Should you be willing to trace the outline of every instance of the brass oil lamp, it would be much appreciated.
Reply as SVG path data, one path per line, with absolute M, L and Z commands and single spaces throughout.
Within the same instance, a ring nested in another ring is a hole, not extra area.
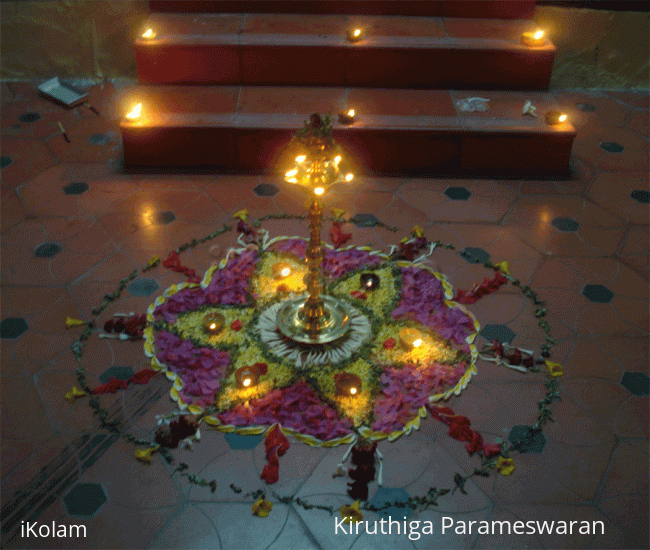
M 308 272 L 305 279 L 308 294 L 297 299 L 288 301 L 277 311 L 277 326 L 286 337 L 299 342 L 319 344 L 333 341 L 344 335 L 349 328 L 350 310 L 347 304 L 323 293 L 323 279 L 322 274 L 323 248 L 321 238 L 321 230 L 323 213 L 320 198 L 331 185 L 352 180 L 353 174 L 343 175 L 340 169 L 342 156 L 331 138 L 331 118 L 326 115 L 324 120 L 317 114 L 313 114 L 303 130 L 298 132 L 298 139 L 306 149 L 305 153 L 296 157 L 294 168 L 285 173 L 285 182 L 304 186 L 311 194 L 311 202 L 308 210 L 310 238 L 306 253 Z

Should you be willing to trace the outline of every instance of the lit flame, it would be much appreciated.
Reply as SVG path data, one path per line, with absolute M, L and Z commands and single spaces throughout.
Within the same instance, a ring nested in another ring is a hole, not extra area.
M 290 268 L 286 267 L 281 270 L 281 276 L 283 277 L 287 277 L 289 276 L 291 272 Z
M 289 178 L 292 178 L 297 175 L 298 171 L 297 169 L 293 169 L 285 173 L 285 175 Z
M 366 287 L 369 288 L 370 288 L 374 285 L 373 284 L 372 280 L 368 280 L 366 283 Z
M 354 177 L 355 176 L 351 173 L 349 173 L 345 176 L 345 180 L 348 182 L 352 181 Z
M 559 122 L 563 122 L 567 120 L 567 115 L 565 114 L 561 114 L 558 119 Z
M 541 39 L 543 37 L 544 33 L 542 30 L 539 30 L 534 33 L 533 37 L 537 40 Z
M 301 163 L 305 161 L 306 160 L 306 156 L 305 155 L 301 155 L 297 157 L 296 157 L 295 161 L 298 163 Z
M 334 158 L 334 161 L 337 165 L 342 159 L 343 158 L 339 155 Z
M 217 325 L 215 323 L 211 323 L 213 324 L 210 324 L 209 328 L 212 330 L 215 330 Z
M 355 115 L 355 111 L 354 109 L 350 109 L 347 113 L 348 116 L 350 117 L 354 117 Z
M 357 388 L 355 387 L 351 387 L 350 390 L 350 394 L 354 395 L 355 394 L 357 393 Z
M 416 348 L 422 345 L 422 339 L 417 339 L 413 341 L 412 345 L 415 349 Z
M 142 34 L 142 38 L 149 39 L 155 38 L 156 35 L 152 28 L 150 28 Z
M 142 105 L 143 104 L 139 103 L 138 104 L 134 106 L 132 110 L 125 115 L 127 119 L 134 120 L 138 119 L 141 115 Z
M 361 34 L 361 29 L 358 29 L 358 28 L 354 30 L 353 35 L 355 37 L 359 37 Z M 351 116 L 353 116 L 352 114 Z
M 249 378 L 245 378 L 242 383 L 243 385 L 243 386 L 247 387 L 251 385 L 252 380 Z
M 314 193 L 317 195 L 322 195 L 324 192 L 324 188 L 322 187 L 317 187 L 314 189 Z

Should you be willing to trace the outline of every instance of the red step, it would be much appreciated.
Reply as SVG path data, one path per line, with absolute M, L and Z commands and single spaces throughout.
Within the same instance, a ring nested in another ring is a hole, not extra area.
M 451 18 L 323 15 L 261 14 L 152 14 L 145 25 L 157 31 L 154 40 L 137 39 L 135 45 L 139 82 L 145 84 L 213 84 L 335 86 L 470 89 L 548 89 L 556 47 L 547 40 L 541 47 L 525 47 L 520 41 L 522 32 L 535 28 L 533 21 Z M 346 30 L 358 26 L 365 30 L 366 38 L 355 44 L 345 39 Z
M 291 160 L 287 145 L 292 135 L 314 111 L 337 113 L 352 107 L 358 112 L 358 120 L 350 126 L 335 124 L 334 137 L 342 146 L 360 174 L 433 174 L 450 173 L 473 174 L 567 174 L 575 129 L 569 122 L 551 127 L 544 122 L 544 112 L 558 108 L 551 94 L 539 92 L 466 91 L 274 87 L 140 86 L 130 94 L 130 101 L 143 103 L 142 119 L 136 122 L 123 120 L 121 126 L 126 166 L 135 167 L 214 167 L 227 170 L 284 172 Z M 470 97 L 489 99 L 490 108 L 484 112 L 462 112 L 455 102 Z M 537 109 L 538 118 L 521 115 L 524 99 L 530 99 Z
M 534 13 L 535 0 L 483 0 L 479 1 L 463 0 L 320 0 L 256 0 L 149 0 L 151 12 L 181 13 L 278 13 L 327 14 L 390 15 L 403 15 L 441 17 L 493 18 L 504 19 L 531 19 Z

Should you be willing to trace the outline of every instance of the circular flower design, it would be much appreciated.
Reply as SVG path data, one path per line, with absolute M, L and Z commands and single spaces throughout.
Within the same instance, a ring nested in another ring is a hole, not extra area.
M 459 394 L 476 372 L 477 350 L 473 344 L 480 327 L 472 314 L 452 300 L 452 289 L 444 276 L 417 262 L 390 261 L 388 256 L 366 247 L 325 248 L 323 267 L 327 294 L 350 305 L 350 329 L 342 338 L 324 345 L 306 345 L 286 339 L 275 327 L 275 313 L 284 300 L 297 297 L 306 291 L 303 279 L 307 269 L 304 258 L 306 244 L 302 239 L 282 237 L 254 246 L 233 249 L 220 264 L 209 269 L 200 284 L 186 283 L 171 286 L 148 309 L 144 349 L 154 369 L 164 371 L 173 384 L 170 394 L 183 410 L 205 415 L 204 420 L 221 431 L 245 434 L 261 433 L 276 423 L 300 440 L 311 445 L 333 446 L 351 442 L 357 434 L 372 441 L 396 438 L 419 427 L 420 418 L 426 416 L 426 404 Z M 204 318 L 217 312 L 223 320 L 218 330 L 211 330 Z M 263 363 L 266 367 L 244 383 L 241 374 Z

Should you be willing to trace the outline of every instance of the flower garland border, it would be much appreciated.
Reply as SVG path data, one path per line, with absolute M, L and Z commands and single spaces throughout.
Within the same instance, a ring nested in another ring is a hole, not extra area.
M 92 320 L 86 323 L 86 327 L 78 339 L 70 347 L 78 363 L 76 373 L 78 382 L 84 392 L 92 394 L 92 390 L 87 384 L 84 368 L 81 360 L 85 343 L 93 332 L 97 318 L 109 304 L 118 299 L 128 283 L 137 277 L 140 271 L 145 272 L 158 265 L 160 260 L 153 256 L 141 270 L 136 269 L 118 283 L 117 290 L 104 296 L 102 303 L 91 310 Z M 463 486 L 468 479 L 475 475 L 490 476 L 489 468 L 496 468 L 496 463 L 483 456 L 481 468 L 466 476 L 457 473 L 454 478 L 454 489 L 431 487 L 424 497 L 411 497 L 406 501 L 390 502 L 379 508 L 366 504 L 363 508 L 377 512 L 393 506 L 425 509 L 431 506 L 436 506 L 438 497 L 459 489 L 464 494 Z M 107 421 L 109 411 L 102 407 L 97 396 L 92 396 L 88 403 L 99 419 L 101 428 L 105 429 L 136 445 L 145 445 L 149 447 L 146 452 L 158 450 L 167 463 L 173 462 L 173 457 L 167 449 L 159 448 L 153 441 L 136 437 L 120 427 L 118 421 Z M 543 318 L 547 312 L 544 301 L 539 299 L 538 294 L 528 285 L 522 285 L 520 281 L 506 273 L 506 278 L 537 306 L 534 314 L 545 335 L 545 341 L 540 347 L 540 355 L 536 360 L 536 364 L 545 364 L 545 358 L 551 358 L 551 346 L 558 344 L 551 336 L 550 324 Z M 538 401 L 539 412 L 537 421 L 530 432 L 529 438 L 534 438 L 537 433 L 541 433 L 545 424 L 554 421 L 549 405 L 560 399 L 558 374 L 553 375 L 549 372 L 547 376 L 548 380 L 544 385 L 547 391 L 544 397 Z M 180 472 L 190 483 L 200 486 L 209 486 L 212 492 L 216 492 L 216 483 L 207 481 L 196 474 L 182 472 L 188 468 L 186 463 L 181 463 L 172 473 Z M 280 503 L 289 504 L 293 502 L 307 510 L 315 508 L 327 511 L 333 516 L 333 507 L 311 504 L 293 496 L 280 496 L 273 492 Z M 175 252 L 179 253 L 203 243 L 231 230 L 231 226 L 225 225 L 221 228 L 200 239 L 195 239 L 178 247 Z M 259 228 L 261 221 L 268 219 L 305 219 L 305 216 L 298 216 L 287 214 L 271 214 L 255 221 L 253 225 Z M 501 442 L 502 450 L 501 457 L 507 457 L 511 451 L 518 451 L 526 442 L 525 438 L 516 445 Z M 455 246 L 437 241 L 431 243 L 431 251 L 437 247 L 455 251 Z M 497 272 L 502 268 L 488 260 L 482 263 L 487 268 Z M 253 496 L 257 499 L 264 496 L 264 491 L 260 489 L 243 496 Z M 231 483 L 230 489 L 238 495 L 243 490 Z M 381 225 L 387 229 L 396 233 L 397 228 Z

